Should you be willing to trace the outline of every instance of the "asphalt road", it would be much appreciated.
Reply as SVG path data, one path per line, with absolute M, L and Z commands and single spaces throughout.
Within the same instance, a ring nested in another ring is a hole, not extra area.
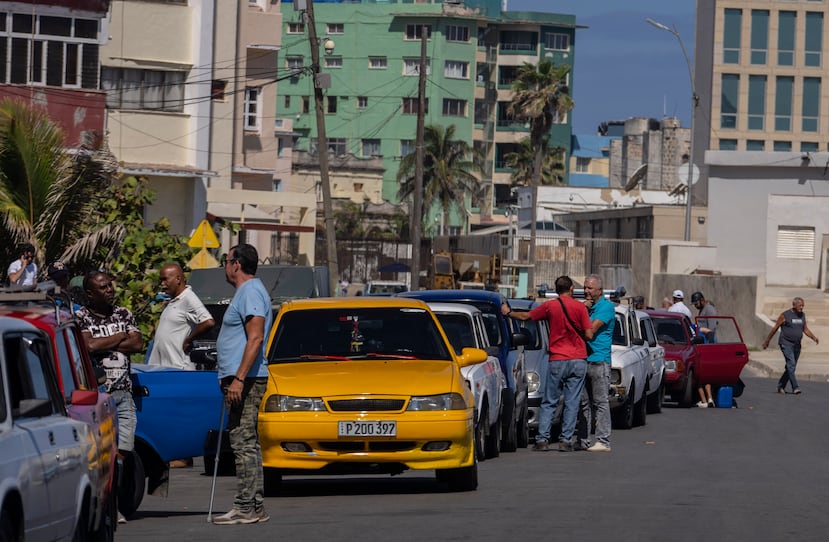
M 792 537 L 800 542 L 829 539 L 829 469 L 827 465 L 829 383 L 802 382 L 803 395 L 777 395 L 773 380 L 748 377 L 746 390 L 735 409 L 684 409 L 667 406 L 661 414 L 647 416 L 647 426 L 612 433 L 612 453 L 517 451 L 479 464 L 479 490 L 467 493 L 450 493 L 428 473 L 409 472 L 397 477 L 285 478 L 282 495 L 265 500 L 271 519 L 269 523 L 243 526 L 216 526 L 206 523 L 212 477 L 204 475 L 199 459 L 193 469 L 174 469 L 168 498 L 147 496 L 134 519 L 118 528 L 116 540 L 200 540 L 246 542 L 262 540 L 330 541 L 431 540 L 528 540 L 725 541 L 777 541 Z M 232 503 L 235 478 L 218 477 L 213 513 L 224 513 Z

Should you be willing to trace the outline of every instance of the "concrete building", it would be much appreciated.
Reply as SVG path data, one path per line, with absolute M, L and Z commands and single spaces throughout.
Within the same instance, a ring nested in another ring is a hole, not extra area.
M 603 135 L 572 135 L 572 147 L 569 169 L 568 185 L 572 187 L 582 187 L 605 188 L 609 187 L 610 155 L 611 137 Z
M 480 199 L 462 201 L 446 226 L 449 233 L 459 233 L 471 223 L 507 222 L 503 213 L 510 199 L 510 170 L 505 163 L 505 156 L 516 149 L 520 140 L 529 135 L 528 126 L 508 117 L 506 110 L 517 68 L 526 62 L 535 64 L 543 57 L 572 67 L 575 53 L 575 17 L 542 13 L 503 12 L 498 0 L 466 0 L 462 2 L 375 2 L 369 0 L 354 2 L 314 2 L 317 35 L 333 41 L 334 50 L 329 54 L 321 50 L 321 71 L 331 77 L 331 86 L 324 91 L 329 156 L 371 160 L 378 156 L 382 165 L 380 198 L 395 205 L 399 201 L 397 175 L 401 158 L 413 151 L 416 130 L 420 32 L 424 24 L 429 30 L 426 124 L 456 125 L 455 138 L 471 142 L 486 158 L 482 179 L 485 190 Z M 311 61 L 303 14 L 290 3 L 282 3 L 284 45 L 278 70 L 295 76 L 279 83 L 278 117 L 293 120 L 297 148 L 313 160 L 316 150 L 316 125 L 314 112 L 312 79 L 306 71 Z M 350 174 L 343 175 L 334 168 L 331 173 L 335 193 L 353 201 L 374 200 L 373 184 Z M 570 150 L 570 117 L 560 119 L 551 134 L 553 144 Z M 302 159 L 301 168 L 307 170 L 307 160 Z
M 293 247 L 288 259 L 303 263 L 314 263 L 315 195 L 294 192 L 288 179 L 292 133 L 291 121 L 276 122 L 276 87 L 281 16 L 277 6 L 269 2 L 237 0 L 222 2 L 153 2 L 123 0 L 112 2 L 110 43 L 101 49 L 102 88 L 107 91 L 107 125 L 111 149 L 122 163 L 123 174 L 146 176 L 159 197 L 146 211 L 148 221 L 168 217 L 174 233 L 187 234 L 205 217 L 233 222 L 242 226 L 238 239 L 222 232 L 223 252 L 240 240 L 256 245 L 261 257 L 284 260 L 289 244 Z
M 72 148 L 84 141 L 99 144 L 104 134 L 105 116 L 105 93 L 99 90 L 98 58 L 101 44 L 106 43 L 109 33 L 108 16 L 109 0 L 24 0 L 5 4 L 0 15 L 0 99 L 19 100 L 44 108 L 48 114 L 63 130 L 66 144 Z

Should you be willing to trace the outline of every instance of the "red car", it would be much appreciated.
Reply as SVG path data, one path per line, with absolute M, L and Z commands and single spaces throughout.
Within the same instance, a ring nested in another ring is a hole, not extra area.
M 90 359 L 82 336 L 69 311 L 61 306 L 49 293 L 41 291 L 22 291 L 9 289 L 0 291 L 0 315 L 24 320 L 48 334 L 52 345 L 58 384 L 64 397 L 69 416 L 88 425 L 95 440 L 91 448 L 96 451 L 95 457 L 89 457 L 89 464 L 97 467 L 92 471 L 98 478 L 91 481 L 96 490 L 89 528 L 93 540 L 113 541 L 117 522 L 116 495 L 117 418 L 115 401 L 109 394 L 99 391 L 99 381 Z
M 734 318 L 729 316 L 706 317 L 714 334 L 709 336 L 714 338 L 714 342 L 706 342 L 706 337 L 696 332 L 697 326 L 681 313 L 649 310 L 660 343 L 665 349 L 665 372 L 666 390 L 672 400 L 687 408 L 698 400 L 697 389 L 701 383 L 709 383 L 714 389 L 724 386 L 733 386 L 733 397 L 739 397 L 745 387 L 740 379 L 741 370 L 749 361 L 748 351 L 738 326 Z

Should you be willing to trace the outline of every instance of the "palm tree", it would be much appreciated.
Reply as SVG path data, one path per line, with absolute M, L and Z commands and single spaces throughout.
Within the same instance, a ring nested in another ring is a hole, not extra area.
M 513 96 L 507 110 L 508 114 L 514 118 L 527 120 L 530 124 L 530 142 L 535 152 L 532 169 L 532 218 L 529 260 L 535 262 L 536 246 L 538 199 L 538 187 L 541 181 L 544 152 L 544 138 L 548 136 L 557 118 L 562 118 L 573 108 L 573 101 L 569 94 L 568 79 L 570 67 L 566 65 L 556 65 L 545 58 L 536 65 L 526 63 L 518 69 L 512 88 Z M 535 284 L 533 267 L 529 267 L 529 285 Z
M 0 216 L 0 241 L 6 261 L 10 262 L 17 244 L 31 243 L 36 247 L 38 268 L 44 269 L 44 263 L 69 256 L 90 255 L 97 245 L 108 243 L 115 244 L 123 235 L 123 226 L 119 224 L 107 224 L 92 232 L 82 227 L 90 216 L 95 216 L 98 210 L 98 199 L 116 175 L 117 165 L 112 154 L 83 145 L 72 155 L 65 152 L 62 132 L 46 115 L 42 110 L 18 101 L 6 100 L 0 103 Z
M 533 170 L 532 165 L 536 154 L 529 138 L 524 138 L 519 144 L 518 150 L 505 154 L 506 165 L 512 169 L 511 179 L 513 186 L 531 186 Z M 552 185 L 564 185 L 564 177 L 563 151 L 562 147 L 549 148 L 549 137 L 544 137 L 542 145 L 544 150 L 541 177 L 541 184 L 545 186 Z
M 422 217 L 425 229 L 427 212 L 433 205 L 437 205 L 446 222 L 448 215 L 453 208 L 462 208 L 466 196 L 479 193 L 480 182 L 474 173 L 481 173 L 480 160 L 475 160 L 476 153 L 466 141 L 453 139 L 456 129 L 455 125 L 449 125 L 445 129 L 437 124 L 424 127 L 423 196 L 423 210 Z M 412 196 L 414 188 L 415 154 L 411 153 L 403 158 L 396 178 L 400 184 L 398 199 L 403 200 Z

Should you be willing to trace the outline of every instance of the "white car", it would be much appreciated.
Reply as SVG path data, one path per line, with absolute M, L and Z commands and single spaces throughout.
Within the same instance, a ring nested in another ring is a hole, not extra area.
M 501 437 L 502 392 L 507 385 L 497 357 L 489 355 L 486 361 L 462 368 L 461 372 L 474 395 L 475 407 L 475 442 L 476 454 L 479 461 L 498 456 Z M 464 304 L 435 302 L 428 304 L 438 319 L 452 346 L 459 354 L 464 347 L 475 347 L 491 352 L 489 341 L 485 330 L 482 312 L 474 306 Z
M 70 419 L 56 381 L 51 344 L 47 336 L 30 324 L 16 319 L 0 317 L 0 379 L 3 383 L 0 387 L 0 540 L 52 541 L 57 540 L 87 540 L 90 533 L 90 511 L 95 505 L 90 501 L 95 493 L 90 480 L 91 464 L 97 460 L 93 437 L 85 423 Z
M 637 310 L 635 314 L 639 324 L 641 336 L 648 349 L 649 354 L 647 367 L 648 375 L 647 398 L 647 405 L 646 409 L 648 414 L 661 412 L 665 394 L 665 348 L 658 343 L 655 325 L 649 314 L 645 311 Z
M 615 309 L 615 322 L 611 350 L 611 389 L 609 399 L 613 426 L 622 429 L 629 429 L 635 425 L 642 425 L 646 424 L 647 404 L 647 391 L 649 384 L 650 353 L 642 337 L 636 311 L 627 306 L 617 305 Z

